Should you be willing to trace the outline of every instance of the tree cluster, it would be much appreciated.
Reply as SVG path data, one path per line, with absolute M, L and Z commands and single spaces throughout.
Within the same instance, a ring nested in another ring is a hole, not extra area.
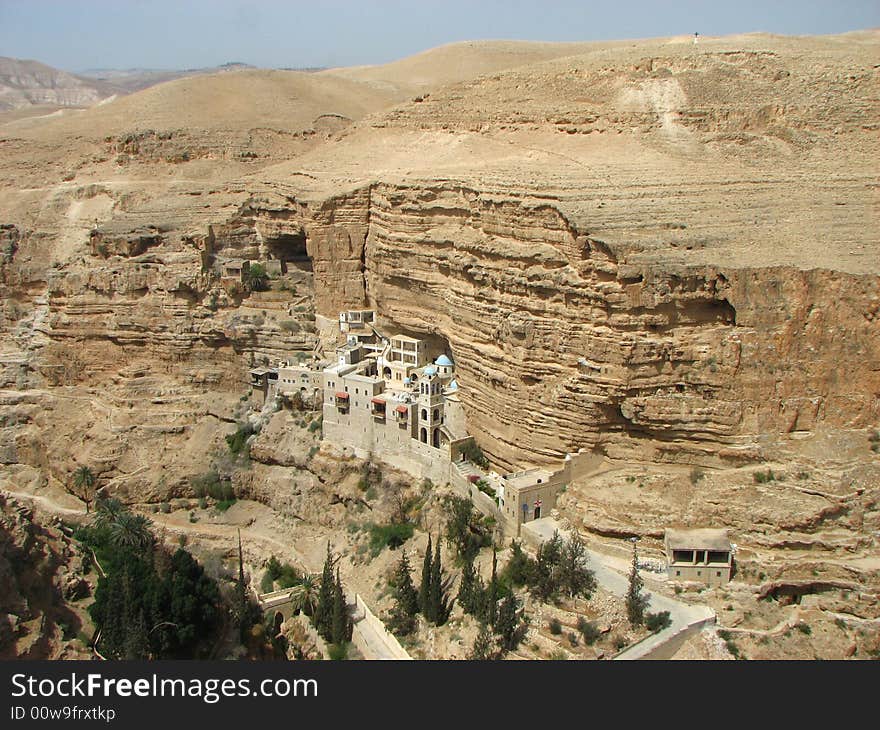
M 451 592 L 453 579 L 445 573 L 442 565 L 441 552 L 441 542 L 439 536 L 435 545 L 430 534 L 424 555 L 420 585 L 417 591 L 413 580 L 408 555 L 403 551 L 390 584 L 394 601 L 388 621 L 389 629 L 398 636 L 407 636 L 417 629 L 417 616 L 420 612 L 426 620 L 438 626 L 445 624 L 451 613 L 454 602 Z
M 339 648 L 335 651 L 341 656 L 344 655 L 344 647 L 352 639 L 353 623 L 346 599 L 337 562 L 339 558 L 334 558 L 328 542 L 327 554 L 323 568 L 312 618 L 313 625 L 325 641 Z
M 98 652 L 114 659 L 193 658 L 216 631 L 220 619 L 218 586 L 183 547 L 171 553 L 155 542 L 147 519 L 131 513 L 115 499 L 98 502 L 96 517 L 92 526 L 79 529 L 78 537 L 89 549 L 93 550 L 104 573 L 98 580 L 94 603 L 88 609 L 98 631 Z
M 545 541 L 539 548 L 535 560 L 528 556 L 516 540 L 512 546 L 512 556 L 505 570 L 505 575 L 514 585 L 527 586 L 534 597 L 545 602 L 556 602 L 564 595 L 572 598 L 579 597 L 590 598 L 596 587 L 594 572 L 590 569 L 586 547 L 577 532 L 566 542 L 556 531 L 550 540 Z
M 475 567 L 473 557 L 467 560 L 462 572 L 462 578 L 458 598 L 460 604 L 465 612 L 477 618 L 481 625 L 480 631 L 471 652 L 470 658 L 482 660 L 500 658 L 503 654 L 516 648 L 524 636 L 527 628 L 527 622 L 521 602 L 513 592 L 508 581 L 499 576 L 497 565 L 497 555 L 493 548 L 492 571 L 490 581 L 486 585 Z

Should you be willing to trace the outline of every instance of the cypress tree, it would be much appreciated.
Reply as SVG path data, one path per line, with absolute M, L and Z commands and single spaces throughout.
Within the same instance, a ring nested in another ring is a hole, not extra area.
M 417 626 L 415 617 L 419 610 L 419 596 L 414 586 L 410 572 L 410 566 L 405 550 L 402 550 L 401 558 L 398 563 L 393 581 L 393 594 L 395 601 L 386 624 L 395 635 L 406 636 L 414 632 Z
M 626 601 L 627 614 L 630 624 L 634 626 L 639 625 L 643 623 L 650 596 L 642 593 L 643 581 L 638 570 L 638 560 L 635 542 L 633 542 L 633 556 Z
M 333 560 L 330 545 L 328 541 L 326 558 L 322 573 L 317 605 L 313 619 L 314 625 L 319 634 L 329 642 L 332 641 L 333 609 L 335 594 L 335 586 L 333 570 Z
M 467 555 L 461 575 L 461 582 L 458 594 L 458 602 L 466 613 L 479 617 L 483 614 L 485 589 L 481 578 L 475 568 L 473 557 Z
M 238 578 L 236 583 L 235 604 L 235 612 L 240 634 L 243 640 L 249 627 L 248 623 L 250 616 L 243 564 L 243 554 L 240 530 L 238 530 L 238 550 L 239 572 Z
M 511 546 L 511 556 L 506 566 L 505 573 L 513 584 L 518 586 L 527 585 L 531 585 L 535 580 L 536 565 L 535 561 L 524 552 L 519 541 L 513 540 Z
M 340 646 L 349 641 L 351 637 L 351 621 L 349 615 L 343 587 L 342 585 L 338 566 L 337 568 L 336 579 L 334 589 L 331 624 L 331 629 L 330 642 Z
M 491 627 L 495 628 L 497 617 L 498 586 L 497 573 L 497 552 L 493 545 L 493 550 L 492 573 L 489 586 L 486 592 L 486 617 L 488 622 Z
M 497 653 L 494 638 L 487 624 L 481 622 L 479 632 L 475 640 L 470 653 L 467 658 L 471 660 L 485 661 L 486 660 L 493 660 L 497 658 Z
M 498 612 L 496 630 L 500 637 L 501 648 L 505 651 L 510 651 L 515 649 L 521 641 L 525 627 L 519 601 L 511 591 L 502 602 Z
M 439 536 L 435 545 L 433 562 L 431 566 L 428 603 L 428 618 L 431 622 L 439 625 L 439 619 L 441 611 L 442 587 L 441 540 Z
M 430 609 L 429 604 L 431 587 L 432 565 L 432 539 L 429 532 L 429 538 L 426 549 L 423 564 L 420 588 L 419 589 L 419 608 L 423 616 L 429 618 Z
M 419 611 L 419 597 L 414 585 L 411 575 L 409 561 L 405 550 L 402 550 L 402 554 L 395 573 L 395 584 L 394 593 L 397 605 L 403 613 L 409 616 L 415 616 Z

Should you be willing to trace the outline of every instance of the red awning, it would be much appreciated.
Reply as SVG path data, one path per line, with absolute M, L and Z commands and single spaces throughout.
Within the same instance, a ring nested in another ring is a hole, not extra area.
M 387 403 L 384 399 L 376 397 L 375 397 L 371 399 L 371 403 L 384 406 Z
M 336 399 L 340 399 L 345 400 L 349 399 L 349 394 L 344 392 L 336 392 L 335 395 Z
M 408 414 L 408 410 L 407 406 L 403 405 L 399 405 L 396 409 L 397 412 L 403 414 Z

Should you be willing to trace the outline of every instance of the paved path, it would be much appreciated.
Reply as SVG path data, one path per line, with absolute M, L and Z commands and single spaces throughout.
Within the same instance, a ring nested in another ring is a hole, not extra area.
M 707 606 L 694 606 L 655 592 L 651 592 L 649 608 L 652 612 L 669 611 L 672 624 L 662 631 L 648 637 L 626 649 L 614 657 L 615 660 L 631 660 L 647 658 L 658 659 L 669 658 L 689 636 L 698 631 L 705 625 L 715 623 L 715 612 Z M 621 596 L 626 595 L 629 581 L 628 577 L 629 565 L 621 558 L 587 549 L 590 564 L 597 581 L 604 589 Z M 543 518 L 522 525 L 543 540 L 551 538 L 554 531 L 558 530 L 561 536 L 566 537 L 567 533 L 552 518 Z

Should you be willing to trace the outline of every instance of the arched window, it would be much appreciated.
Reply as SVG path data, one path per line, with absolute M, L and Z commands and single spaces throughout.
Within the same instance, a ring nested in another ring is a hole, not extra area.
M 427 429 L 423 427 L 420 432 L 420 439 L 422 443 L 427 443 L 428 441 L 427 433 Z
M 428 410 L 423 408 L 421 412 L 421 418 L 424 422 L 428 420 Z

